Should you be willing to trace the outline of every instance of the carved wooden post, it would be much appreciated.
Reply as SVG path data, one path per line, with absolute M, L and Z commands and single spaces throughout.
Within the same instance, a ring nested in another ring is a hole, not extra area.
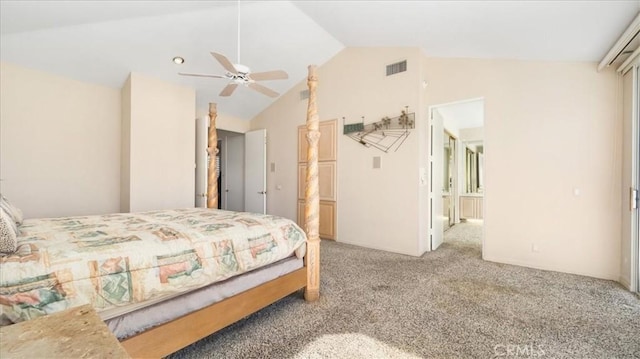
M 319 197 L 318 174 L 318 144 L 320 136 L 319 127 L 319 120 L 317 111 L 316 96 L 317 79 L 315 65 L 308 66 L 308 82 L 309 94 L 307 116 L 307 139 L 308 143 L 307 158 L 306 186 L 305 193 L 305 229 L 308 237 L 306 258 L 307 274 L 307 285 L 305 289 L 305 299 L 308 301 L 314 301 L 318 299 L 319 295 L 319 274 L 320 249 L 319 226 Z
M 218 189 L 217 166 L 217 152 L 218 154 L 217 141 L 216 123 L 217 113 L 217 107 L 215 103 L 209 103 L 209 114 L 210 120 L 208 132 L 208 149 L 207 149 L 209 156 L 208 175 L 207 188 L 207 207 L 217 209 L 218 207 Z

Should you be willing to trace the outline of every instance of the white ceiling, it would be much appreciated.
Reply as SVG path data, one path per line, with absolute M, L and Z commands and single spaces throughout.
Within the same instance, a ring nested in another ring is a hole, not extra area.
M 330 7 L 326 1 L 310 1 L 300 2 L 296 5 L 346 46 L 421 46 L 429 56 L 440 57 L 504 58 L 534 60 L 583 61 L 599 61 L 622 33 L 640 10 L 640 1 L 548 1 L 348 1 L 332 2 Z
M 624 1 L 296 1 L 242 1 L 241 6 L 241 62 L 256 72 L 282 68 L 289 73 L 289 80 L 263 82 L 268 86 L 283 93 L 305 78 L 307 65 L 313 63 L 321 65 L 346 46 L 402 46 L 421 47 L 428 56 L 443 57 L 507 58 L 518 59 L 573 61 L 598 61 L 640 10 L 640 0 Z M 131 71 L 196 88 L 198 106 L 205 108 L 208 102 L 217 102 L 219 111 L 249 120 L 272 103 L 272 99 L 246 88 L 240 88 L 231 98 L 222 98 L 217 95 L 226 84 L 226 80 L 179 77 L 177 71 L 222 74 L 223 68 L 209 56 L 210 50 L 226 54 L 232 62 L 237 62 L 237 1 L 20 1 L 0 0 L 0 60 L 14 63 L 86 81 L 119 88 Z M 178 66 L 170 61 L 177 54 L 187 59 L 184 65 Z

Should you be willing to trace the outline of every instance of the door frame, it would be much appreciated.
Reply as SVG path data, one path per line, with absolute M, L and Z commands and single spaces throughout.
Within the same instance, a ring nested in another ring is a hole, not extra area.
M 632 189 L 640 190 L 640 145 L 640 57 L 636 57 L 627 67 L 618 69 L 624 89 L 624 77 L 631 71 L 631 109 L 630 124 L 626 119 L 624 113 L 630 109 L 623 107 L 623 128 L 630 126 L 630 138 L 625 138 L 624 142 L 630 140 L 629 147 L 624 146 L 625 150 L 632 152 L 623 154 L 623 176 L 622 180 L 623 190 L 623 203 L 628 204 L 623 206 L 622 237 L 622 246 L 629 248 L 629 263 L 625 265 L 623 256 L 621 269 L 622 273 L 619 281 L 625 285 L 631 292 L 640 292 L 640 210 L 636 202 L 636 209 L 632 208 L 634 201 Z M 624 272 L 629 274 L 627 284 Z M 625 170 L 627 164 L 632 168 Z M 625 96 L 623 88 L 623 98 Z M 630 157 L 624 158 L 628 154 Z
M 634 140 L 635 160 L 636 167 L 635 172 L 635 180 L 636 190 L 640 190 L 640 107 L 640 59 L 636 59 L 636 70 L 635 93 L 636 109 L 634 118 L 635 122 Z M 636 208 L 635 215 L 635 233 L 632 233 L 632 249 L 635 254 L 635 261 L 632 256 L 632 261 L 635 266 L 632 271 L 632 283 L 635 282 L 635 288 L 631 287 L 630 290 L 640 293 L 640 208 Z M 633 277 L 635 274 L 635 281 L 633 281 Z
M 631 121 L 632 135 L 631 145 L 632 155 L 632 171 L 632 185 L 636 190 L 636 197 L 638 189 L 640 190 L 640 100 L 640 58 L 636 58 L 633 63 L 631 71 L 634 71 L 632 98 L 633 104 L 633 108 Z M 634 292 L 640 292 L 640 207 L 636 199 L 636 207 L 632 215 L 631 220 L 633 224 L 631 232 L 631 266 L 630 290 Z
M 430 185 L 433 183 L 434 175 L 434 168 L 432 159 L 433 155 L 432 146 L 434 137 L 432 122 L 433 111 L 440 107 L 443 107 L 477 101 L 482 101 L 483 105 L 483 112 L 486 116 L 485 97 L 477 97 L 437 104 L 428 106 L 427 140 L 429 141 L 428 156 Z M 483 204 L 482 208 L 483 218 L 483 223 L 481 243 L 482 251 L 482 258 L 484 258 L 484 253 L 487 222 L 486 212 L 487 192 L 487 182 L 486 177 L 482 179 L 484 183 L 483 196 Z M 432 251 L 432 243 L 431 236 L 433 228 L 432 223 L 436 220 L 433 216 L 432 206 L 433 200 L 433 191 L 429 190 L 427 193 L 428 197 L 427 201 L 429 210 L 429 232 L 428 251 Z M 483 144 L 484 148 L 484 158 L 485 164 L 487 157 L 487 144 L 485 139 Z M 443 168 L 440 168 L 436 175 L 443 177 Z M 456 199 L 458 203 L 456 207 L 459 207 L 459 192 Z M 458 146 L 460 143 L 459 139 L 456 139 Z M 482 127 L 486 127 L 486 123 L 484 123 Z M 486 175 L 486 167 L 484 171 Z
M 444 241 L 444 223 L 443 219 L 438 217 L 443 216 L 442 195 L 442 185 L 440 182 L 443 178 L 444 165 L 437 160 L 438 156 L 442 162 L 443 160 L 442 152 L 438 152 L 436 148 L 443 152 L 444 127 L 443 123 L 434 128 L 434 114 L 439 106 L 429 106 L 428 112 L 427 137 L 429 141 L 428 152 L 429 174 L 429 189 L 427 192 L 428 197 L 427 201 L 429 210 L 429 229 L 428 251 L 436 250 Z M 441 185 L 439 189 L 435 189 L 437 185 Z M 438 142 L 434 140 L 440 138 Z M 434 147 L 434 143 L 439 144 Z
M 195 207 L 207 208 L 207 176 L 209 161 L 209 157 L 207 149 L 208 145 L 208 141 L 209 115 L 196 118 L 195 149 L 195 184 L 194 203 Z

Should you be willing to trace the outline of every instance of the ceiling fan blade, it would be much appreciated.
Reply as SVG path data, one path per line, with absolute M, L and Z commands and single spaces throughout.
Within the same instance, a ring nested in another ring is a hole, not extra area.
M 275 70 L 273 71 L 268 71 L 264 72 L 252 73 L 248 76 L 252 79 L 256 81 L 273 80 L 288 79 L 288 75 L 285 71 L 281 70 Z
M 276 97 L 280 94 L 264 86 L 257 83 L 249 83 L 248 86 L 249 87 L 261 93 L 270 97 Z
M 211 52 L 211 55 L 228 71 L 233 74 L 236 74 L 237 72 L 235 68 L 231 62 L 224 55 L 213 52 Z
M 238 84 L 234 83 L 230 83 L 220 92 L 219 96 L 225 96 L 223 97 L 229 96 L 233 93 L 236 88 L 237 88 Z
M 217 75 L 203 74 L 185 73 L 178 73 L 179 75 L 186 76 L 202 77 L 215 78 L 226 78 L 225 76 Z

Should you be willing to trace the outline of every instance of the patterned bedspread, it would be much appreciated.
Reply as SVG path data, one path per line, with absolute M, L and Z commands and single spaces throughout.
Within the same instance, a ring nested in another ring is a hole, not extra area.
M 142 213 L 26 220 L 20 228 L 19 251 L 14 255 L 0 258 L 0 304 L 4 321 L 18 322 L 88 303 L 92 304 L 98 312 L 142 302 L 198 288 L 275 262 L 296 253 L 300 258 L 304 253 L 306 240 L 304 232 L 292 221 L 276 216 L 203 209 L 190 209 L 155 211 Z

